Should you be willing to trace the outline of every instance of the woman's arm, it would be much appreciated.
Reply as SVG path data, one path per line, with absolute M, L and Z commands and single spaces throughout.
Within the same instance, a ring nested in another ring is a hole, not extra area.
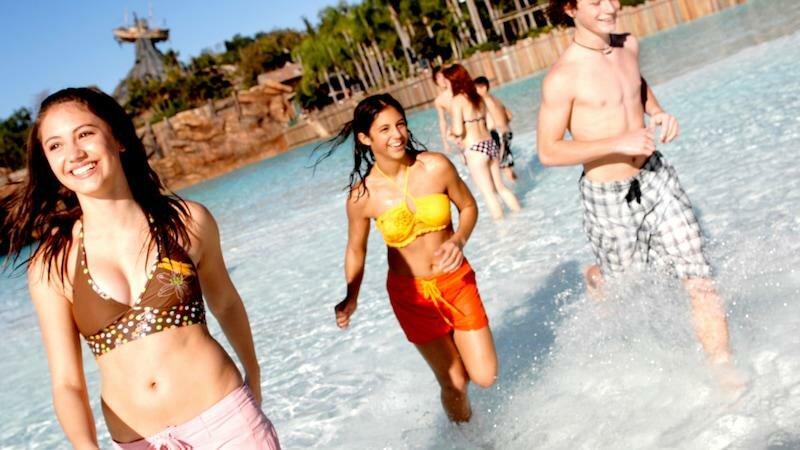
M 452 163 L 446 157 L 440 157 L 437 166 L 438 175 L 445 181 L 447 195 L 459 211 L 458 226 L 453 235 L 436 252 L 435 256 L 439 258 L 438 268 L 444 272 L 451 272 L 459 268 L 463 259 L 462 251 L 475 227 L 478 216 L 478 209 L 474 198 L 469 189 L 458 174 Z
M 463 120 L 463 105 L 462 96 L 459 95 L 453 98 L 451 105 L 451 125 L 450 130 L 452 135 L 458 138 L 463 137 L 465 130 Z
M 357 199 L 357 194 L 354 190 L 347 200 L 346 208 L 348 220 L 348 240 L 345 253 L 345 272 L 347 287 L 346 297 L 335 306 L 335 312 L 337 324 L 340 328 L 345 328 L 349 325 L 350 317 L 355 311 L 357 307 L 357 300 L 364 272 L 370 221 L 369 217 L 365 215 L 364 209 L 367 202 L 367 194 Z
M 196 256 L 196 266 L 203 293 L 210 310 L 219 323 L 224 333 L 242 364 L 245 374 L 245 380 L 259 404 L 261 400 L 260 367 L 256 356 L 249 319 L 242 301 L 229 276 L 222 254 L 219 231 L 216 221 L 206 208 L 196 203 L 187 202 L 192 220 L 190 224 L 193 252 Z
M 448 131 L 446 115 L 446 111 L 444 107 L 440 103 L 438 97 L 436 98 L 435 105 L 437 112 L 440 133 L 444 151 L 450 153 L 450 148 L 448 140 Z
M 67 438 L 75 449 L 97 449 L 98 445 L 94 420 L 88 397 L 88 391 L 83 371 L 79 332 L 73 319 L 69 300 L 62 294 L 63 290 L 54 285 L 58 275 L 51 274 L 49 281 L 42 261 L 37 259 L 32 262 L 28 271 L 28 282 L 30 294 L 37 314 L 43 342 L 47 356 L 52 387 L 53 403 L 56 415 Z M 54 263 L 53 267 L 60 266 Z

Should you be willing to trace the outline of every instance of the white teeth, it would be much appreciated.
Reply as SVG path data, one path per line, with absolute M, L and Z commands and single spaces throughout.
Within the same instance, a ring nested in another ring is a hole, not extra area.
M 84 175 L 86 173 L 92 169 L 96 166 L 96 163 L 92 162 L 92 163 L 87 164 L 80 167 L 72 171 L 73 175 L 78 176 Z

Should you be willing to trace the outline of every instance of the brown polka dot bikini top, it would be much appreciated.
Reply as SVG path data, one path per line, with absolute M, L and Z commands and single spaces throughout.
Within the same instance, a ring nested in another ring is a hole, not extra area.
M 194 264 L 184 250 L 178 246 L 168 254 L 162 254 L 160 247 L 156 260 L 148 273 L 146 285 L 132 306 L 116 301 L 107 294 L 93 280 L 89 271 L 83 239 L 82 225 L 79 234 L 79 253 L 73 288 L 72 314 L 80 332 L 85 338 L 93 354 L 98 357 L 123 344 L 167 329 L 205 323 L 205 312 L 201 289 Z

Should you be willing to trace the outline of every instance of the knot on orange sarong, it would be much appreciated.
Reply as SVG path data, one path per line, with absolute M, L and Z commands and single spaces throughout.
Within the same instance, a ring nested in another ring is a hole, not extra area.
M 430 300 L 437 309 L 442 317 L 449 326 L 453 326 L 452 322 L 442 311 L 442 305 L 452 313 L 456 313 L 462 316 L 465 314 L 444 298 L 435 280 L 428 280 L 422 279 L 420 281 L 422 289 L 422 294 L 424 298 Z

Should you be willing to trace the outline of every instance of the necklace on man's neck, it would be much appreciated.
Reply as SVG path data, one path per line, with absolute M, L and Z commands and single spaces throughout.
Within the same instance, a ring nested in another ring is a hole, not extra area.
M 614 47 L 609 44 L 602 48 L 598 48 L 592 47 L 582 44 L 579 42 L 573 37 L 573 42 L 578 45 L 589 50 L 595 51 L 600 53 L 604 55 L 608 55 L 612 53 L 613 52 L 613 48 Z

